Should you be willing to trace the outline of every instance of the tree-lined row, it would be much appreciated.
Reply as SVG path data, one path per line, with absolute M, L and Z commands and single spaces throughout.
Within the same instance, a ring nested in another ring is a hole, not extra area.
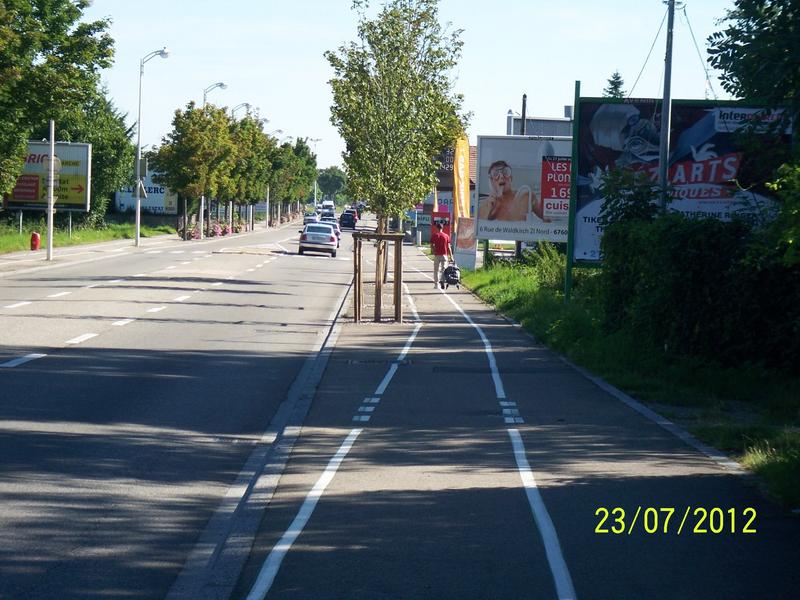
M 249 113 L 239 120 L 232 118 L 225 109 L 208 104 L 200 108 L 191 101 L 186 108 L 175 112 L 172 131 L 163 138 L 161 146 L 149 154 L 150 167 L 156 172 L 155 180 L 175 192 L 189 205 L 199 207 L 200 198 L 243 204 L 253 204 L 270 198 L 275 203 L 299 203 L 308 197 L 316 175 L 316 159 L 305 140 L 299 138 L 294 144 L 282 143 L 263 131 L 262 121 L 254 114 Z
M 135 150 L 132 140 L 136 126 L 126 124 L 127 115 L 120 113 L 100 83 L 100 70 L 112 66 L 115 42 L 108 33 L 110 19 L 82 22 L 83 13 L 91 0 L 4 0 L 0 5 L 0 195 L 11 191 L 23 167 L 28 140 L 48 138 L 50 118 L 56 121 L 56 138 L 60 141 L 87 142 L 93 144 L 90 226 L 101 223 L 115 191 L 133 185 Z M 315 159 L 304 141 L 283 145 L 263 132 L 259 121 L 250 115 L 236 121 L 222 109 L 211 106 L 196 109 L 191 103 L 185 110 L 176 112 L 174 128 L 154 155 L 154 163 L 163 169 L 163 178 L 172 189 L 193 200 L 203 195 L 241 202 L 264 200 L 268 186 L 273 199 L 289 202 L 306 198 L 313 186 Z

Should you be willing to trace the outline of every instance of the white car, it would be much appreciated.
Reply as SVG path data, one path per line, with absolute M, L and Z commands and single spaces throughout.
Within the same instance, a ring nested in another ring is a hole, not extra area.
M 305 214 L 303 220 L 303 224 L 305 225 L 311 223 L 317 223 L 319 219 L 318 215 L 315 213 L 311 213 L 309 214 Z
M 304 226 L 300 236 L 298 254 L 302 255 L 307 251 L 330 253 L 331 257 L 336 257 L 338 241 L 334 228 L 329 223 L 311 223 Z

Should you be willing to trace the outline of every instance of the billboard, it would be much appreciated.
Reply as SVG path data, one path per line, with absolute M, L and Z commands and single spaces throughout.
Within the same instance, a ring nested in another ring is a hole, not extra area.
M 140 191 L 141 212 L 160 215 L 177 215 L 178 196 L 164 186 L 153 182 L 152 173 L 147 173 L 143 179 L 143 183 L 147 198 Z M 136 204 L 134 186 L 124 188 L 115 194 L 115 207 L 119 212 L 134 211 Z
M 745 124 L 763 120 L 774 120 L 777 114 L 761 108 L 733 102 L 715 102 L 696 100 L 674 100 L 672 104 L 668 179 L 674 191 L 668 210 L 681 212 L 691 217 L 730 220 L 734 214 L 751 213 L 767 214 L 776 208 L 772 193 L 759 184 L 765 171 L 776 165 L 764 165 L 763 158 L 748 152 L 742 130 Z M 598 221 L 603 202 L 602 175 L 611 169 L 624 168 L 646 173 L 654 183 L 659 180 L 661 100 L 639 99 L 621 102 L 605 98 L 581 98 L 578 105 L 576 184 L 577 200 L 575 208 L 573 258 L 577 261 L 598 261 L 603 230 Z M 788 132 L 784 132 L 781 143 L 789 143 Z
M 88 211 L 90 206 L 91 170 L 92 144 L 80 143 L 55 142 L 55 164 L 54 171 L 56 184 L 54 190 L 56 210 Z M 5 206 L 9 209 L 30 209 L 47 210 L 50 143 L 29 141 L 23 170 L 10 194 L 6 197 Z
M 564 189 L 568 189 L 571 173 L 572 141 L 570 137 L 519 136 L 478 136 L 478 151 L 477 187 L 478 193 L 477 238 L 533 242 L 542 241 L 567 242 L 569 195 Z

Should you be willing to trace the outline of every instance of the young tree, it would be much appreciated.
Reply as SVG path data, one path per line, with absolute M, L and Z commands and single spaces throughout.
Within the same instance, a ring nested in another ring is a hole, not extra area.
M 460 30 L 447 34 L 438 21 L 438 0 L 388 0 L 376 18 L 368 20 L 365 15 L 367 1 L 355 0 L 354 7 L 361 12 L 358 27 L 358 41 L 324 54 L 335 72 L 331 84 L 334 98 L 331 121 L 338 129 L 347 146 L 343 156 L 348 176 L 348 187 L 355 196 L 366 198 L 369 206 L 378 216 L 378 231 L 385 232 L 388 218 L 410 208 L 432 190 L 436 182 L 435 156 L 444 148 L 452 144 L 465 127 L 466 117 L 461 115 L 462 96 L 453 93 L 449 72 L 457 63 L 461 50 Z
M 113 53 L 113 41 L 106 31 L 109 25 L 108 19 L 81 24 L 80 19 L 90 0 L 5 0 L 0 6 L 0 193 L 9 192 L 21 170 L 25 154 L 26 143 L 35 126 L 68 107 L 81 107 L 86 96 L 96 91 L 98 79 L 97 70 L 110 66 Z
M 603 91 L 603 97 L 615 98 L 619 98 L 621 99 L 625 97 L 625 92 L 623 89 L 624 81 L 619 72 L 615 71 L 607 81 L 608 85 Z

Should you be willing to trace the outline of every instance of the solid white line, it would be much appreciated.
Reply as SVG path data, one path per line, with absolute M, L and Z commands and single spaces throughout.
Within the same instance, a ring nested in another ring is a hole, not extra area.
M 65 342 L 66 345 L 70 345 L 79 344 L 92 338 L 97 336 L 97 333 L 87 333 L 72 339 Z
M 255 582 L 248 595 L 246 600 L 264 600 L 273 582 L 283 560 L 289 550 L 308 522 L 319 500 L 363 429 L 353 429 L 344 441 L 335 455 L 330 460 L 325 470 L 307 496 L 294 520 L 282 537 L 269 554 Z
M 28 305 L 32 303 L 33 302 L 27 301 L 23 301 L 17 303 L 5 306 L 3 307 L 6 308 L 16 308 Z
M 148 309 L 147 312 L 150 313 L 156 313 L 162 311 L 168 307 L 164 306 L 159 306 L 161 307 L 156 307 Z
M 374 393 L 381 396 L 385 391 L 392 379 L 398 368 L 398 363 L 392 363 L 382 381 Z
M 403 282 L 403 287 L 405 290 L 407 298 L 413 314 L 417 322 L 421 321 L 419 314 L 412 296 L 410 292 L 409 288 L 406 282 Z
M 401 353 L 398 357 L 396 362 L 402 362 L 410 349 L 418 333 L 422 326 L 422 323 L 418 323 L 415 327 L 411 335 Z
M 119 320 L 112 323 L 113 326 L 124 326 L 131 323 L 135 321 L 135 319 L 122 319 L 124 320 Z
M 529 503 L 538 529 L 543 541 L 549 565 L 554 578 L 557 593 L 559 600 L 574 600 L 576 596 L 570 574 L 563 556 L 558 538 L 552 521 L 542 499 L 526 456 L 525 449 L 519 431 L 515 429 L 508 429 L 522 483 L 525 488 Z
M 496 392 L 497 399 L 505 399 L 506 397 L 503 384 L 501 380 L 492 348 L 491 344 L 482 330 L 448 294 L 442 292 L 442 295 L 448 299 L 451 303 L 461 314 L 468 323 L 477 331 L 483 342 L 485 348 Z
M 190 298 L 192 296 L 188 295 L 183 295 L 185 296 L 180 296 L 172 300 L 175 302 L 182 302 Z
M 34 360 L 42 358 L 47 356 L 46 354 L 34 353 L 8 361 L 4 363 L 0 363 L 0 368 L 12 368 L 26 363 Z
M 53 298 L 62 297 L 70 294 L 73 292 L 65 291 L 66 292 L 61 292 L 46 296 L 49 298 Z

